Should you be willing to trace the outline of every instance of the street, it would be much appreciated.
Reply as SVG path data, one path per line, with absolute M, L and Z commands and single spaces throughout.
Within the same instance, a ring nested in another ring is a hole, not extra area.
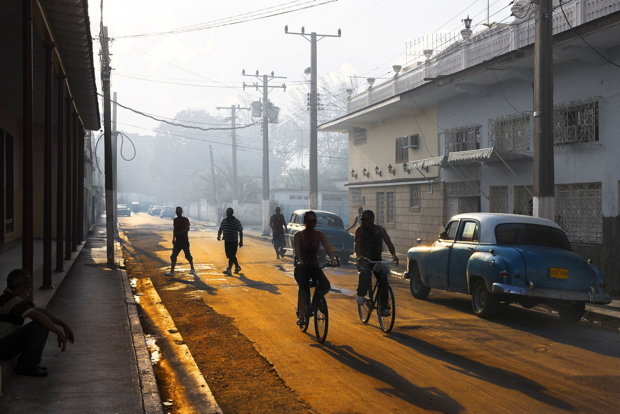
M 374 313 L 366 326 L 359 321 L 355 300 L 357 274 L 353 265 L 324 271 L 333 286 L 327 297 L 330 318 L 327 342 L 321 346 L 312 338 L 313 326 L 304 334 L 297 328 L 295 312 L 297 290 L 290 256 L 277 261 L 271 243 L 246 236 L 238 255 L 242 271 L 230 277 L 222 273 L 226 266 L 223 243 L 216 240 L 216 228 L 193 222 L 189 237 L 198 277 L 189 275 L 189 266 L 181 252 L 175 277 L 166 277 L 171 249 L 172 221 L 144 214 L 118 218 L 128 274 L 139 286 L 149 278 L 224 412 L 308 412 L 331 413 L 421 412 L 536 413 L 560 411 L 614 413 L 620 402 L 620 348 L 618 332 L 583 322 L 572 324 L 561 321 L 556 315 L 509 305 L 495 320 L 485 320 L 472 315 L 469 296 L 433 291 L 427 301 L 415 300 L 410 294 L 408 280 L 390 278 L 396 299 L 396 323 L 390 335 L 382 334 Z

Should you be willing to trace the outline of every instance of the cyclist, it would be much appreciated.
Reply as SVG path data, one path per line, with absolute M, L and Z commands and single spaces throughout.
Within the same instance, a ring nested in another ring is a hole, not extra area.
M 335 257 L 326 237 L 321 231 L 315 230 L 317 220 L 316 213 L 310 209 L 303 215 L 304 230 L 295 233 L 293 242 L 294 248 L 294 256 L 295 264 L 294 277 L 299 286 L 298 293 L 298 308 L 299 316 L 298 325 L 304 325 L 307 321 L 308 316 L 307 311 L 312 313 L 320 297 L 325 295 L 330 289 L 330 282 L 319 267 L 318 256 L 319 245 L 322 244 L 333 265 L 337 264 Z M 312 279 L 316 284 L 315 293 L 311 305 L 310 310 L 305 309 L 310 293 L 310 282 Z
M 375 214 L 370 210 L 364 210 L 360 216 L 361 226 L 355 231 L 355 251 L 358 263 L 359 279 L 357 290 L 357 304 L 364 304 L 364 298 L 370 290 L 373 264 L 366 262 L 365 258 L 374 261 L 378 261 L 382 260 L 382 244 L 385 242 L 397 266 L 398 264 L 398 258 L 396 255 L 395 248 L 391 240 L 386 231 L 382 226 L 374 224 Z M 382 316 L 388 316 L 389 310 L 387 307 L 387 295 L 382 291 L 378 301 L 381 308 Z

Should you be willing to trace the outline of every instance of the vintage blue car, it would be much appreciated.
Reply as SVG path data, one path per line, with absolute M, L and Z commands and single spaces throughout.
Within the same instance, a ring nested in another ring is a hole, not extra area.
M 334 213 L 320 210 L 314 210 L 317 216 L 317 222 L 316 229 L 322 231 L 325 235 L 335 255 L 339 257 L 342 264 L 346 264 L 354 250 L 353 243 L 353 236 L 344 229 L 343 221 L 340 216 Z M 303 216 L 307 209 L 301 209 L 293 212 L 287 225 L 286 243 L 288 248 L 292 250 L 293 244 L 293 238 L 295 233 L 304 229 Z M 325 253 L 321 247 L 319 252 L 319 256 L 323 257 Z
M 452 217 L 445 229 L 431 246 L 412 247 L 407 253 L 408 263 L 404 277 L 410 280 L 410 291 L 415 298 L 425 299 L 432 288 L 471 294 L 474 314 L 481 317 L 491 317 L 497 312 L 499 303 L 518 303 L 527 308 L 543 303 L 557 310 L 562 320 L 577 321 L 584 315 L 585 303 L 610 303 L 610 298 L 604 291 L 604 276 L 599 268 L 572 251 L 567 236 L 560 226 L 550 220 L 528 216 L 496 213 L 466 213 Z

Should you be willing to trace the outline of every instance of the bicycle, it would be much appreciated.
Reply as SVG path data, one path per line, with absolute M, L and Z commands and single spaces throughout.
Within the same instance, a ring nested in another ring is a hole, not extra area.
M 315 288 L 314 293 L 308 296 L 306 307 L 307 311 L 306 312 L 307 317 L 304 324 L 298 324 L 299 329 L 304 333 L 306 332 L 310 324 L 310 318 L 314 318 L 314 324 L 317 343 L 324 343 L 326 339 L 329 325 L 329 315 L 327 302 L 324 295 L 319 298 L 315 308 L 312 312 L 311 303 L 314 295 L 316 295 L 316 288 L 317 281 L 313 279 L 310 282 L 310 288 Z M 326 267 L 336 267 L 340 265 L 340 261 L 336 257 L 337 264 L 333 265 L 329 262 L 325 263 L 318 268 L 322 269 Z M 296 309 L 296 315 L 298 319 L 300 318 L 299 309 Z M 298 266 L 296 262 L 294 266 Z
M 377 314 L 380 327 L 383 332 L 388 333 L 392 330 L 395 320 L 395 299 L 393 291 L 388 282 L 389 269 L 389 265 L 395 263 L 395 261 L 374 261 L 364 258 L 367 264 L 374 264 L 372 272 L 375 277 L 371 276 L 372 280 L 371 284 L 370 294 L 365 296 L 363 304 L 357 304 L 359 317 L 362 323 L 366 324 L 369 320 L 373 310 L 377 309 Z M 386 302 L 386 307 L 381 308 L 379 299 L 384 288 L 387 295 Z

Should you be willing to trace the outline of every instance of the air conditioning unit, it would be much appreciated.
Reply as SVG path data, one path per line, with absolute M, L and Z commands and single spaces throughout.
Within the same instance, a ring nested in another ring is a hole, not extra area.
M 415 149 L 419 148 L 419 135 L 417 134 L 413 134 L 415 135 L 410 135 L 403 137 L 403 148 L 411 148 Z

